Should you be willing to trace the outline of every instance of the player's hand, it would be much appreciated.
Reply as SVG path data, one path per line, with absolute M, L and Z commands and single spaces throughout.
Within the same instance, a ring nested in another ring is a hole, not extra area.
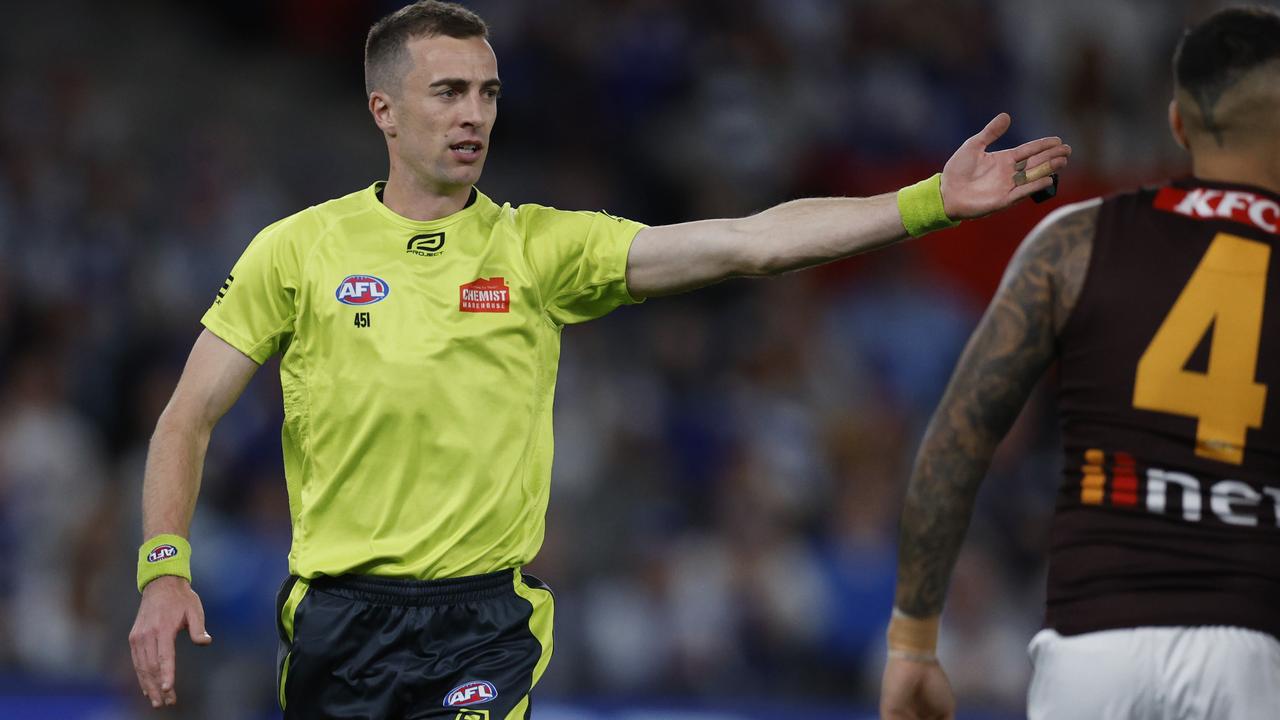
M 1028 142 L 1015 148 L 987 153 L 987 148 L 998 140 L 1010 127 L 1012 118 L 1006 113 L 1000 113 L 981 131 L 963 143 L 947 162 L 942 172 L 941 189 L 946 215 L 954 220 L 976 218 L 998 211 L 1052 185 L 1051 174 L 1066 166 L 1072 149 L 1057 137 L 1048 137 Z
M 882 681 L 880 707 L 880 720 L 953 720 L 955 716 L 955 700 L 947 677 L 939 664 L 895 658 L 891 658 L 887 661 Z
M 199 598 L 184 578 L 173 576 L 162 576 L 150 582 L 144 589 L 137 617 L 129 636 L 133 664 L 143 693 L 155 708 L 176 704 L 175 677 L 175 637 L 184 626 L 188 631 L 191 641 L 197 645 L 209 645 L 213 639 L 205 630 L 203 609 Z

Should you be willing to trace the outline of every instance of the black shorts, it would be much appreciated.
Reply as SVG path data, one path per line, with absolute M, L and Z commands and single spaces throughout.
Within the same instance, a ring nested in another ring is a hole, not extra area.
M 364 576 L 321 577 L 309 580 L 291 577 L 283 584 L 276 602 L 281 644 L 278 665 L 279 700 L 287 720 L 522 720 L 531 716 L 530 694 L 549 661 L 552 648 L 553 597 L 546 585 L 516 569 L 477 576 L 433 581 L 420 581 Z

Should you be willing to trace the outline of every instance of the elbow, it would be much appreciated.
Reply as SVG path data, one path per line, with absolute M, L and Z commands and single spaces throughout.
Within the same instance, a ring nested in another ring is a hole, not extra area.
M 785 269 L 776 238 L 765 237 L 753 227 L 756 216 L 731 221 L 729 227 L 731 240 L 730 246 L 732 257 L 730 264 L 733 275 L 744 277 L 759 277 L 777 274 Z
M 152 444 L 163 443 L 167 440 L 180 439 L 187 439 L 207 442 L 212 432 L 213 424 L 196 413 L 171 402 L 165 408 L 158 419 L 151 440 Z
M 740 275 L 746 277 L 765 277 L 779 274 L 785 271 L 785 266 L 777 255 L 766 250 L 757 250 L 742 260 L 742 270 Z

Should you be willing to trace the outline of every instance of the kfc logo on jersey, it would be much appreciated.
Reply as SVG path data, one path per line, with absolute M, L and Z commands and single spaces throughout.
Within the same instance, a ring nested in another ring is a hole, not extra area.
M 1280 233 L 1280 205 L 1275 200 L 1252 192 L 1205 188 L 1186 189 L 1169 186 L 1160 189 L 1155 198 L 1154 208 L 1196 219 L 1224 219 L 1256 227 L 1273 234 Z
M 505 313 L 510 311 L 510 291 L 502 276 L 489 279 L 478 279 L 472 282 L 460 286 L 460 301 L 459 310 L 463 312 L 498 312 Z
M 338 301 L 350 305 L 367 305 L 379 302 L 389 294 L 389 287 L 385 281 L 377 277 L 366 275 L 352 275 L 345 278 L 338 287 L 335 294 Z
M 444 704 L 445 707 L 463 707 L 486 703 L 496 699 L 497 693 L 495 686 L 487 681 L 470 681 L 458 686 L 447 694 Z
M 178 550 L 175 546 L 168 544 L 164 544 L 156 547 L 146 556 L 149 563 L 154 563 L 173 558 L 178 555 Z

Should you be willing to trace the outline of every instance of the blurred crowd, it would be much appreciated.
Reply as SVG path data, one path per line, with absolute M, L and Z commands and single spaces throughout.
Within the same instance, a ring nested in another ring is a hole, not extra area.
M 363 106 L 360 60 L 367 25 L 401 3 L 330 0 L 202 3 L 56 1 L 7 5 L 0 29 L 0 688 L 105 688 L 136 695 L 125 638 L 138 602 L 133 580 L 145 445 L 215 293 L 249 238 L 271 221 L 386 176 L 385 149 Z M 1062 198 L 831 267 L 769 280 L 732 282 L 688 296 L 655 300 L 565 332 L 556 411 L 557 454 L 546 545 L 532 569 L 557 589 L 556 652 L 544 684 L 546 697 L 773 699 L 867 707 L 874 703 L 894 582 L 897 513 L 916 444 L 962 347 L 1020 236 Z M 1076 148 L 1062 196 L 1080 198 L 1188 171 L 1165 129 L 1170 53 L 1184 24 L 1220 4 L 1187 0 L 591 0 L 468 1 L 490 22 L 505 89 L 482 189 L 496 200 L 606 210 L 652 224 L 749 213 L 797 196 L 883 193 L 928 175 L 999 110 L 1015 116 L 1009 143 L 1059 133 Z M 179 691 L 187 717 L 270 718 L 276 641 L 271 602 L 284 573 L 289 529 L 279 444 L 281 404 L 274 361 L 265 367 L 213 436 L 194 528 L 195 576 L 215 645 L 180 655 Z M 1051 376 L 1006 441 L 983 491 L 945 614 L 942 655 L 963 704 L 1020 708 L 1030 669 L 1022 649 L 1040 623 L 1045 531 L 1059 470 Z

